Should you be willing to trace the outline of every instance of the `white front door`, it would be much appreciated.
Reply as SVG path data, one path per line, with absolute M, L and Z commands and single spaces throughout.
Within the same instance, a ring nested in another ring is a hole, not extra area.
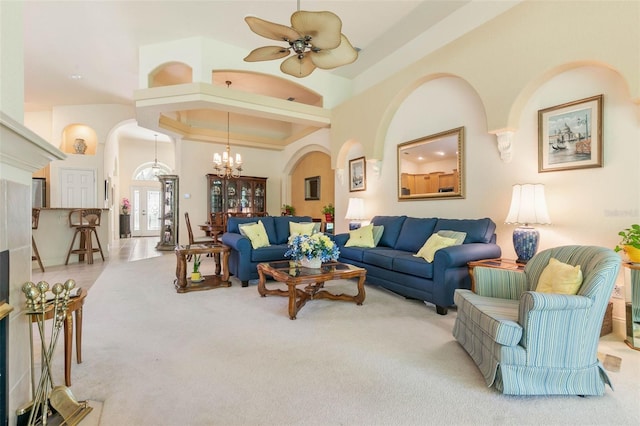
M 152 187 L 144 186 L 132 187 L 132 237 L 147 236 L 160 236 L 160 227 L 161 223 L 160 216 L 160 190 L 158 185 Z
M 97 207 L 96 194 L 96 174 L 95 170 L 83 169 L 66 169 L 62 168 L 59 172 L 60 178 L 61 203 L 60 206 L 64 208 L 74 208 Z

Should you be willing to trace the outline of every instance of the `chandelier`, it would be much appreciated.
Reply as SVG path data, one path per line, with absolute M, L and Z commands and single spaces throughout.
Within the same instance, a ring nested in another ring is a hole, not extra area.
M 240 153 L 235 155 L 235 162 L 230 150 L 229 133 L 229 121 L 230 113 L 227 111 L 227 139 L 226 150 L 221 155 L 218 153 L 214 153 L 213 158 L 214 168 L 219 178 L 236 178 L 240 177 L 242 170 L 242 161 Z M 227 80 L 226 82 L 228 89 L 232 82 Z

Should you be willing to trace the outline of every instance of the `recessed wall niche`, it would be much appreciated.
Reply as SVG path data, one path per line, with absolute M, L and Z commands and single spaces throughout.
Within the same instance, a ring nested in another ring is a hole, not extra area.
M 97 136 L 95 131 L 91 127 L 81 124 L 73 124 L 66 126 L 62 133 L 62 140 L 60 149 L 65 153 L 69 154 L 84 155 L 96 155 L 97 141 Z

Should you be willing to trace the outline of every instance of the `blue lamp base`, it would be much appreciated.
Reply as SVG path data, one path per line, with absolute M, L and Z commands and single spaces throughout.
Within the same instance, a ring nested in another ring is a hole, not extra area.
M 349 230 L 355 230 L 360 228 L 361 226 L 361 222 L 350 222 L 349 225 Z
M 518 256 L 517 262 L 522 263 L 526 263 L 534 256 L 537 251 L 539 239 L 539 233 L 535 228 L 529 227 L 517 227 L 513 233 L 513 242 L 515 251 Z

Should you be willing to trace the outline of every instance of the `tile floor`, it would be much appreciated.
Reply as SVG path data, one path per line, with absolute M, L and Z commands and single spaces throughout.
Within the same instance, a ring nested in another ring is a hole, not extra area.
M 58 282 L 63 282 L 72 277 L 76 282 L 76 287 L 90 288 L 109 263 L 118 262 L 130 262 L 165 255 L 174 255 L 173 251 L 159 251 L 154 248 L 158 241 L 158 237 L 138 237 L 117 240 L 110 250 L 109 257 L 103 262 L 98 254 L 94 256 L 94 264 L 78 263 L 77 256 L 72 256 L 69 262 L 76 262 L 68 265 L 46 266 L 44 273 L 39 269 L 36 262 L 33 263 L 32 275 L 31 280 L 36 283 L 40 281 L 44 281 L 52 285 Z

